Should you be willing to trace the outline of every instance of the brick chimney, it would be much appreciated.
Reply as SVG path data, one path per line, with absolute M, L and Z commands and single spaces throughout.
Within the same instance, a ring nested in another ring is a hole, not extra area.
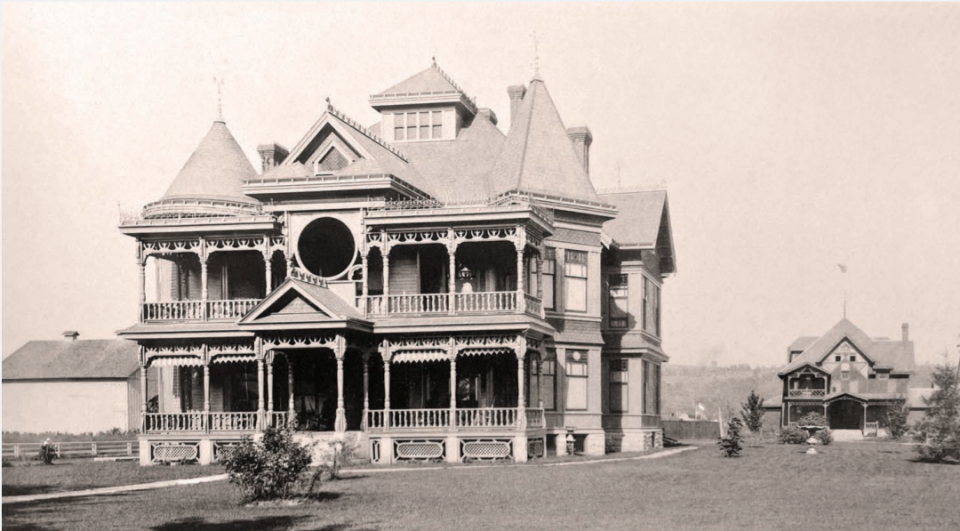
M 479 108 L 478 113 L 481 117 L 485 118 L 490 121 L 495 126 L 498 122 L 497 116 L 493 110 L 489 108 Z
M 289 153 L 287 149 L 281 145 L 276 143 L 258 145 L 257 150 L 261 157 L 262 161 L 262 172 L 265 173 L 272 168 L 282 163 L 288 155 Z
M 587 176 L 590 176 L 589 165 L 589 150 L 592 143 L 592 134 L 590 130 L 586 125 L 579 127 L 572 127 L 567 130 L 567 134 L 574 146 L 577 156 L 580 161 Z
M 68 330 L 70 331 L 64 331 L 62 334 L 66 341 L 76 341 L 80 335 L 78 331 Z
M 902 326 L 902 341 L 905 343 L 909 341 L 909 323 L 903 323 Z
M 520 105 L 526 93 L 526 87 L 522 85 L 514 85 L 508 86 L 507 90 L 510 100 L 510 110 L 511 128 L 513 127 Z

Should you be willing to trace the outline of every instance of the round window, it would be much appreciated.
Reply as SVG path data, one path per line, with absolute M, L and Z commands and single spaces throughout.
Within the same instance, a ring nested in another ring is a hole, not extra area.
M 349 228 L 338 219 L 327 217 L 312 220 L 302 231 L 297 242 L 297 250 L 298 258 L 302 266 L 312 273 L 325 278 L 332 278 L 340 276 L 353 264 L 357 250 L 353 235 Z

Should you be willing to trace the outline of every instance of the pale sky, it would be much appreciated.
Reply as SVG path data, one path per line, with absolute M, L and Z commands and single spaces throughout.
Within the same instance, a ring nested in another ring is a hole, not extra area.
M 956 362 L 960 307 L 960 5 L 568 4 L 362 4 L 256 5 L 242 4 L 67 5 L 6 3 L 2 5 L 3 173 L 3 356 L 32 339 L 59 339 L 62 330 L 77 329 L 83 338 L 106 338 L 134 323 L 138 310 L 134 240 L 117 232 L 118 205 L 130 210 L 161 197 L 216 116 L 215 74 L 224 75 L 223 106 L 227 125 L 258 169 L 257 144 L 276 141 L 291 148 L 322 113 L 325 97 L 364 125 L 378 121 L 366 98 L 429 66 L 432 56 L 483 107 L 493 107 L 505 132 L 510 125 L 506 86 L 530 81 L 534 31 L 540 33 L 540 71 L 567 126 L 587 124 L 593 132 L 592 175 L 598 188 L 666 186 L 669 196 L 679 273 L 666 280 L 664 291 L 664 348 L 675 363 L 783 364 L 786 346 L 798 335 L 821 335 L 841 318 L 845 292 L 849 317 L 871 336 L 899 336 L 901 322 L 910 322 L 919 361 L 938 361 L 944 348 Z

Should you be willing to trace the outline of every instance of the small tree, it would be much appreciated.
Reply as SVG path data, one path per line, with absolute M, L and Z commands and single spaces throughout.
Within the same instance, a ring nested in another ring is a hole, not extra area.
M 930 396 L 923 399 L 928 409 L 925 417 L 917 426 L 922 441 L 918 448 L 921 459 L 929 461 L 942 462 L 946 460 L 960 460 L 960 376 L 958 376 L 957 369 L 948 364 L 935 367 L 932 377 L 935 390 Z
M 751 432 L 759 434 L 762 428 L 764 411 L 763 410 L 763 398 L 756 394 L 755 390 L 751 390 L 751 394 L 747 397 L 747 401 L 741 404 L 744 422 Z
M 727 428 L 727 433 L 726 437 L 720 438 L 718 443 L 725 457 L 739 457 L 740 450 L 742 450 L 741 443 L 742 438 L 740 434 L 743 424 L 739 418 L 735 417 L 729 421 Z
M 244 437 L 239 445 L 220 459 L 220 463 L 224 465 L 232 483 L 237 484 L 240 489 L 243 502 L 289 498 L 294 486 L 310 464 L 312 459 L 309 449 L 293 441 L 290 428 L 268 428 L 263 432 L 261 440 L 254 442 L 250 437 Z
M 898 440 L 909 431 L 908 420 L 908 410 L 905 400 L 899 404 L 900 405 L 888 407 L 886 414 L 887 428 L 889 435 L 892 440 Z

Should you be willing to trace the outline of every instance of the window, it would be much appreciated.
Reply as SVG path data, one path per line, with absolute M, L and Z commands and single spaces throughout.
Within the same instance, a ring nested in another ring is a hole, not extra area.
M 401 113 L 394 113 L 394 134 L 395 140 L 404 140 L 405 136 L 405 114 Z
M 851 362 L 855 362 L 856 361 L 856 357 L 855 355 L 851 355 L 849 358 L 849 359 Z
M 626 308 L 629 308 L 628 293 L 628 275 L 624 274 L 610 274 L 609 279 L 608 318 L 608 324 L 609 328 L 629 328 L 629 314 Z
M 566 368 L 567 384 L 567 401 L 566 408 L 569 410 L 587 410 L 588 367 L 587 360 L 587 351 L 583 350 L 567 350 Z
M 642 326 L 643 330 L 650 332 L 659 337 L 661 330 L 660 315 L 660 287 L 648 278 L 644 277 L 643 288 L 643 311 Z
M 650 291 L 649 287 L 650 283 L 646 277 L 643 277 L 642 296 L 642 330 L 648 330 L 648 299 Z
M 613 359 L 609 361 L 609 408 L 611 412 L 628 412 L 628 359 Z
M 841 371 L 841 380 L 849 380 L 849 371 Z
M 565 255 L 564 272 L 566 280 L 566 287 L 565 310 L 579 312 L 585 312 L 587 309 L 587 252 L 582 251 L 566 250 Z
M 554 293 L 555 289 L 555 269 L 556 265 L 555 256 L 555 248 L 545 248 L 543 263 L 543 287 L 542 291 L 544 308 L 552 310 L 556 309 Z
M 660 414 L 660 365 L 648 361 L 643 361 L 643 414 Z
M 655 306 L 655 333 L 659 338 L 661 335 L 661 289 L 659 286 L 655 286 L 654 291 L 655 298 L 654 302 Z
M 834 357 L 836 362 L 840 362 L 842 360 L 842 356 L 838 355 Z
M 554 353 L 552 359 L 548 358 L 543 360 L 542 365 L 541 398 L 545 410 L 553 411 L 556 410 L 556 359 Z
M 421 111 L 423 112 L 394 113 L 394 140 L 400 141 L 407 140 L 418 140 L 439 139 L 443 137 L 442 128 L 442 111 Z

